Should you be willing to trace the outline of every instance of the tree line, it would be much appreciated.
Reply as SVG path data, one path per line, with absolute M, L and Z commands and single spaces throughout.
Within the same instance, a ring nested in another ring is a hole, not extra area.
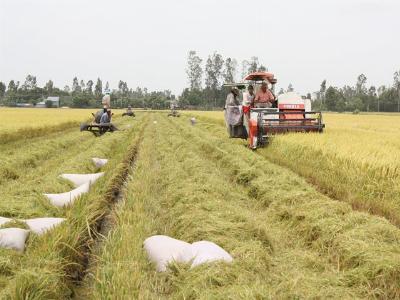
M 365 74 L 359 75 L 354 86 L 345 85 L 341 88 L 331 86 L 327 87 L 326 80 L 321 83 L 320 90 L 315 93 L 314 107 L 321 110 L 325 110 L 341 112 L 347 111 L 360 112 L 358 111 L 385 112 L 400 112 L 400 70 L 393 73 L 393 83 L 390 87 L 384 85 L 377 87 L 373 85 L 368 86 L 367 82 L 367 78 Z
M 11 80 L 7 85 L 0 81 L 0 105 L 9 106 L 17 106 L 21 103 L 34 105 L 44 100 L 49 96 L 56 96 L 60 97 L 60 106 L 65 106 L 78 108 L 99 107 L 105 90 L 111 90 L 108 81 L 103 86 L 103 82 L 99 77 L 96 82 L 91 80 L 85 81 L 74 76 L 71 86 L 67 85 L 62 89 L 55 86 L 51 79 L 42 87 L 38 86 L 36 76 L 28 75 L 21 85 L 19 81 Z M 110 94 L 113 107 L 120 108 L 130 105 L 134 107 L 156 109 L 161 109 L 170 108 L 170 101 L 175 101 L 175 97 L 169 90 L 159 91 L 150 91 L 146 88 L 137 87 L 136 89 L 129 88 L 126 82 L 120 80 L 117 89 L 113 89 Z M 49 107 L 53 104 L 49 100 L 45 105 Z
M 220 108 L 224 106 L 227 90 L 223 88 L 223 83 L 235 83 L 238 79 L 238 73 L 242 79 L 249 73 L 259 71 L 268 71 L 267 67 L 260 62 L 258 57 L 254 56 L 240 63 L 234 58 L 229 57 L 225 58 L 217 52 L 210 54 L 205 61 L 193 50 L 188 53 L 186 70 L 188 87 L 183 90 L 178 102 L 181 108 L 202 109 Z M 346 111 L 365 111 L 400 112 L 400 70 L 393 73 L 393 84 L 388 86 L 383 85 L 378 87 L 367 84 L 367 78 L 365 74 L 358 75 L 355 85 L 346 85 L 340 88 L 327 85 L 327 80 L 323 80 L 318 91 L 308 93 L 305 97 L 313 99 L 313 110 Z M 107 81 L 103 86 L 103 82 L 99 77 L 95 82 L 91 80 L 85 81 L 74 76 L 71 86 L 67 85 L 62 89 L 55 87 L 53 81 L 49 80 L 42 88 L 38 86 L 36 77 L 29 74 L 21 85 L 19 81 L 11 80 L 7 85 L 0 81 L 0 105 L 11 106 L 17 106 L 21 103 L 29 103 L 34 105 L 50 96 L 60 96 L 60 106 L 65 106 L 82 108 L 87 107 L 98 107 L 105 90 L 111 89 Z M 126 107 L 130 105 L 134 107 L 157 109 L 170 108 L 170 103 L 178 100 L 169 90 L 149 92 L 147 88 L 138 87 L 135 89 L 129 88 L 126 82 L 119 80 L 118 88 L 111 91 L 112 102 L 114 107 Z M 289 84 L 286 90 L 281 88 L 277 94 L 294 91 L 293 85 Z M 51 101 L 47 104 L 51 106 Z
M 230 83 L 235 82 L 238 72 L 243 79 L 247 74 L 258 71 L 266 71 L 267 69 L 264 65 L 260 63 L 258 58 L 254 56 L 247 60 L 242 61 L 239 67 L 237 60 L 229 57 L 224 59 L 221 54 L 215 52 L 204 61 L 193 49 L 188 55 L 186 71 L 188 80 L 188 87 L 185 88 L 180 98 L 180 104 L 186 106 L 208 108 L 219 107 L 223 107 L 227 92 L 222 86 L 223 82 Z M 367 77 L 363 74 L 359 75 L 354 86 L 348 85 L 341 88 L 331 86 L 327 86 L 327 80 L 323 80 L 319 90 L 314 92 L 310 91 L 305 97 L 313 100 L 313 108 L 317 110 L 325 110 L 342 112 L 345 111 L 375 111 L 400 112 L 400 71 L 396 71 L 393 76 L 393 85 L 389 86 L 383 85 L 377 88 L 374 85 L 368 86 L 367 81 Z M 290 83 L 286 89 L 282 88 L 277 92 L 278 95 L 287 92 L 294 91 L 293 85 Z
M 203 59 L 193 50 L 188 53 L 186 72 L 189 86 L 183 90 L 182 94 L 179 100 L 180 105 L 184 107 L 199 108 L 207 109 L 224 106 L 226 95 L 226 90 L 222 87 L 223 83 L 235 83 L 239 71 L 242 78 L 247 74 L 258 71 L 267 71 L 266 66 L 259 62 L 258 57 L 254 56 L 247 60 L 243 60 L 240 65 L 236 59 L 229 57 L 225 58 L 220 54 L 215 52 L 207 57 L 203 65 Z

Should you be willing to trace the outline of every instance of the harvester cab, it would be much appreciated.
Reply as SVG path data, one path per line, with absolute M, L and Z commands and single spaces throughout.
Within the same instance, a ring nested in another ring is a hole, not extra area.
M 275 101 L 263 103 L 250 103 L 244 102 L 236 108 L 226 106 L 225 115 L 228 131 L 239 134 L 230 135 L 235 138 L 247 138 L 249 148 L 254 149 L 265 145 L 271 136 L 277 134 L 291 132 L 323 132 L 324 126 L 322 118 L 322 112 L 312 111 L 310 99 L 306 99 L 293 92 L 288 92 L 275 97 Z M 274 90 L 274 86 L 277 81 L 272 73 L 264 72 L 256 72 L 245 77 L 243 83 L 227 84 L 225 86 L 243 89 L 251 84 L 257 93 L 263 83 L 267 83 L 270 90 L 273 96 Z M 235 124 L 229 123 L 232 118 L 228 115 L 232 111 L 239 111 L 241 115 L 240 120 Z

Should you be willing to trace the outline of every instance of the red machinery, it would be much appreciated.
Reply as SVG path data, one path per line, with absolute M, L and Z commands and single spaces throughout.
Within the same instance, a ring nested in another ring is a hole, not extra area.
M 268 107 L 258 108 L 247 105 L 243 105 L 241 110 L 243 113 L 242 124 L 235 125 L 245 127 L 246 136 L 234 136 L 232 137 L 248 138 L 250 148 L 255 149 L 266 144 L 269 137 L 275 134 L 290 132 L 322 132 L 325 126 L 322 121 L 322 112 L 311 111 L 311 99 L 305 99 L 296 93 L 290 92 L 278 96 L 274 107 Z M 273 92 L 274 86 L 277 81 L 272 73 L 264 72 L 258 72 L 247 75 L 244 79 L 245 83 L 231 84 L 225 86 L 235 86 L 241 89 L 251 84 L 257 88 L 264 82 L 269 83 Z

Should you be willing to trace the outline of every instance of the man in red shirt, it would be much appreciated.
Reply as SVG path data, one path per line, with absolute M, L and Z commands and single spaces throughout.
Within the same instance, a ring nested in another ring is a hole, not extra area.
M 255 107 L 260 107 L 264 108 L 267 107 L 272 107 L 276 100 L 274 95 L 272 93 L 268 88 L 268 86 L 266 82 L 263 82 L 261 86 L 261 88 L 256 95 L 252 106 Z

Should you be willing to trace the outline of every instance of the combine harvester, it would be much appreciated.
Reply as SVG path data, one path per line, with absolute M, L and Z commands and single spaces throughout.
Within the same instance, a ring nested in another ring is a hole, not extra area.
M 291 132 L 317 132 L 322 133 L 325 126 L 322 120 L 322 112 L 316 112 L 311 110 L 311 99 L 304 99 L 296 93 L 292 92 L 288 92 L 277 97 L 275 103 L 269 107 L 258 108 L 246 103 L 243 105 L 225 107 L 225 118 L 230 137 L 248 139 L 248 146 L 252 149 L 256 149 L 267 144 L 270 137 L 276 134 Z M 250 84 L 255 88 L 255 92 L 259 90 L 262 83 L 267 83 L 272 93 L 277 80 L 272 73 L 264 72 L 252 73 L 245 77 L 243 83 L 224 84 L 224 86 L 234 88 L 241 90 L 246 89 Z

